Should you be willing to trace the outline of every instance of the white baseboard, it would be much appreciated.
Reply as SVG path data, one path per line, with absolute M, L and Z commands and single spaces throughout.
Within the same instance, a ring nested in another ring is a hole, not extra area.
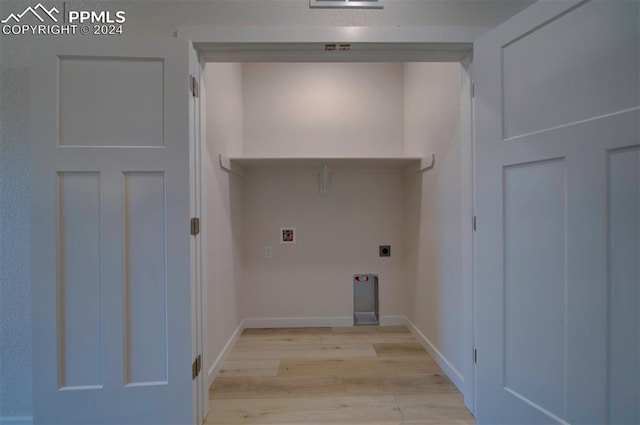
M 383 326 L 400 326 L 407 325 L 407 317 L 405 316 L 381 316 L 380 321 L 380 325 Z
M 406 318 L 406 325 L 411 332 L 425 349 L 430 354 L 445 373 L 462 393 L 465 394 L 464 377 L 435 347 L 428 339 L 415 325 L 410 319 Z
M 0 417 L 0 425 L 32 425 L 33 423 L 33 417 L 29 416 L 21 416 L 19 417 Z
M 275 328 L 298 327 L 344 327 L 353 326 L 353 316 L 332 316 L 330 317 L 297 317 L 275 318 L 248 318 L 243 321 L 245 328 Z
M 244 328 L 279 328 L 294 327 L 301 328 L 308 327 L 349 327 L 354 326 L 354 320 L 352 316 L 331 316 L 327 317 L 297 317 L 275 318 L 248 318 L 243 320 Z M 382 316 L 380 319 L 380 326 L 399 326 L 408 324 L 406 316 Z
M 206 386 L 207 390 L 210 388 L 215 378 L 222 367 L 226 359 L 236 343 L 245 327 L 244 326 L 244 321 L 241 321 L 230 338 L 225 345 L 225 346 L 218 356 L 209 369 L 207 373 L 207 379 Z

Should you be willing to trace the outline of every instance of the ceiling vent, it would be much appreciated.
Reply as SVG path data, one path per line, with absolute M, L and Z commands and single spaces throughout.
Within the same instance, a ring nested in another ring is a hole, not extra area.
M 383 9 L 383 0 L 310 0 L 310 8 L 368 8 Z

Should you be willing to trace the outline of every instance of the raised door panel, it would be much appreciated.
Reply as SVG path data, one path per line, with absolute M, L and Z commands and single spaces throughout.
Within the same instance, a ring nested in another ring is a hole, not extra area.
M 61 146 L 101 146 L 105 147 L 124 146 L 164 146 L 164 63 L 159 59 L 154 60 L 131 58 L 120 58 L 62 57 L 60 61 L 60 78 L 59 82 L 60 104 L 59 121 Z
M 640 151 L 637 147 L 612 150 L 608 156 L 609 180 L 608 188 L 609 246 L 609 357 L 608 367 L 610 374 L 608 384 L 609 396 L 608 421 L 613 424 L 640 424 L 640 238 Z
M 124 265 L 124 312 L 126 385 L 149 385 L 166 383 L 168 378 L 167 323 L 166 238 L 165 224 L 166 216 L 164 172 L 126 172 L 124 176 Z
M 566 278 L 566 207 L 565 163 L 562 159 L 507 166 L 504 170 L 504 328 L 504 388 L 520 399 L 560 416 L 565 408 L 564 389 L 566 328 L 565 324 L 567 283 Z M 535 371 L 535 379 L 531 379 L 531 371 Z
M 99 173 L 73 172 L 62 172 L 57 174 L 58 188 L 57 238 L 58 242 L 57 289 L 58 369 L 58 385 L 60 389 L 101 388 L 103 384 L 103 319 L 101 238 L 101 182 Z

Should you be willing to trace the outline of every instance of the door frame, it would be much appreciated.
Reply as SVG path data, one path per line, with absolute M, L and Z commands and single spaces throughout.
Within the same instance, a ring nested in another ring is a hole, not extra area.
M 462 249 L 464 348 L 466 361 L 463 367 L 463 380 L 461 389 L 466 407 L 473 413 L 475 409 L 474 318 L 474 293 L 475 289 L 473 256 L 474 246 L 473 221 L 474 214 L 473 145 L 472 54 L 474 41 L 488 29 L 450 26 L 433 27 L 294 27 L 225 26 L 178 26 L 177 37 L 190 40 L 197 51 L 202 62 L 419 62 L 458 62 L 461 67 L 462 88 L 460 101 L 462 185 L 462 217 L 460 225 L 463 238 Z M 339 50 L 327 52 L 324 48 L 325 43 L 336 43 L 350 44 L 349 55 Z M 201 106 L 202 119 L 206 120 L 206 105 Z M 203 245 L 203 258 L 207 258 L 206 241 Z M 200 191 L 207 184 L 203 176 Z M 443 364 L 444 369 L 451 372 L 451 368 Z M 202 75 L 200 86 L 205 87 Z M 203 234 L 207 224 L 203 221 Z
M 189 77 L 191 97 L 189 104 L 190 110 L 189 158 L 190 164 L 190 217 L 199 219 L 202 223 L 203 212 L 204 192 L 202 188 L 204 180 L 202 165 L 202 144 L 206 137 L 204 128 L 202 124 L 205 117 L 206 106 L 199 92 L 199 87 L 194 86 L 191 78 L 198 82 L 202 81 L 202 65 L 197 51 L 190 45 L 189 49 Z M 203 311 L 204 304 L 203 299 L 204 265 L 204 250 L 203 231 L 191 236 L 191 304 L 192 308 L 191 315 L 192 357 L 200 360 L 204 354 L 204 340 L 203 329 L 205 317 Z M 200 370 L 193 382 L 192 390 L 196 397 L 192 400 L 193 408 L 193 423 L 202 425 L 208 411 L 208 390 L 203 372 Z

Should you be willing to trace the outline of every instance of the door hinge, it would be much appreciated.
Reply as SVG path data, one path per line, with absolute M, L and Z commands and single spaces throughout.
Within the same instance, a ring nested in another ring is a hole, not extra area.
M 190 86 L 191 92 L 193 97 L 199 97 L 199 85 L 197 79 L 192 75 L 190 75 Z
M 190 232 L 192 236 L 197 236 L 200 232 L 200 222 L 199 218 L 195 217 L 190 219 Z
M 471 97 L 474 98 L 475 96 L 475 84 L 473 81 L 471 84 Z
M 474 364 L 477 364 L 477 349 L 474 349 Z
M 201 370 L 202 365 L 201 362 L 201 355 L 199 354 L 194 360 L 192 364 L 192 380 L 195 380 L 196 378 L 199 374 Z
M 473 216 L 473 221 L 472 225 L 474 233 L 477 229 L 477 223 L 476 216 Z

